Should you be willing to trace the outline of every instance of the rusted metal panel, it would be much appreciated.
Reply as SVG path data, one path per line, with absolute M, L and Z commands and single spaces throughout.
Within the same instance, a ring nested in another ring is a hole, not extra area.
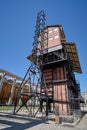
M 69 110 L 68 111 L 69 107 L 69 103 L 67 103 L 68 91 L 67 81 L 62 81 L 67 78 L 66 71 L 66 69 L 63 65 L 62 67 L 58 67 L 50 69 L 44 70 L 43 72 L 45 79 L 46 82 L 49 81 L 53 82 L 49 84 L 51 85 L 47 84 L 46 88 L 47 87 L 48 92 L 48 96 L 52 95 L 53 93 L 54 107 L 58 106 L 59 108 L 59 114 L 63 114 L 67 115 Z M 43 90 L 43 92 L 45 96 L 45 92 Z M 54 82 L 52 81 L 56 80 L 56 82 Z M 49 86 L 52 86 L 53 84 L 53 88 Z
M 62 80 L 65 79 L 65 72 L 66 74 L 64 67 L 58 67 L 57 70 L 57 78 L 58 80 Z
M 63 104 L 59 103 L 59 113 L 62 114 Z
M 17 101 L 16 100 L 16 98 L 18 90 L 18 86 L 15 86 L 13 98 L 13 102 Z
M 61 101 L 67 101 L 68 92 L 67 85 L 63 83 L 59 83 L 61 84 L 55 84 L 54 87 L 54 100 L 59 101 L 63 102 Z
M 7 102 L 8 102 L 10 96 L 12 85 L 4 82 L 3 85 L 2 89 L 0 93 L 0 101 L 4 102 L 2 101 Z
M 11 93 L 12 86 L 13 85 L 6 82 L 4 82 L 2 88 L 1 92 L 0 93 L 0 100 L 1 102 L 8 103 L 9 98 Z M 12 97 L 12 102 L 15 102 L 17 94 L 19 87 L 17 86 L 15 86 L 14 90 L 13 99 Z M 24 88 L 23 92 L 29 92 L 28 88 Z
M 43 73 L 43 77 L 44 75 L 45 82 L 52 81 L 52 69 L 47 69 L 49 70 L 44 70 Z
M 64 101 L 68 100 L 65 98 L 67 98 L 67 94 L 66 96 L 67 92 L 67 87 L 64 83 L 62 86 L 62 100 Z

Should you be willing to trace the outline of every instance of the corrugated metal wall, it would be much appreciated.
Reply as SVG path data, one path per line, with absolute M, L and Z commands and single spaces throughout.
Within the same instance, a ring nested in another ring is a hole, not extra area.
M 45 70 L 43 70 L 43 74 L 45 79 L 46 84 L 47 82 L 47 87 L 46 85 L 48 92 L 48 96 L 51 95 L 53 99 L 54 103 L 54 107 L 57 106 L 59 107 L 59 114 L 69 114 L 69 110 L 68 95 L 68 89 L 67 82 L 66 77 L 67 79 L 66 74 L 66 68 L 64 67 L 58 67 L 54 68 Z M 44 94 L 44 91 L 43 92 Z

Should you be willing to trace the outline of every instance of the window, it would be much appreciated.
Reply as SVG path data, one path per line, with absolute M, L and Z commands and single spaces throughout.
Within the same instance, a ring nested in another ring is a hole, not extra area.
M 54 37 L 55 39 L 59 38 L 59 35 L 58 35 Z
M 52 30 L 51 30 L 47 33 L 52 33 Z
M 52 37 L 48 39 L 50 40 L 49 41 L 53 40 L 53 37 Z
M 58 27 L 54 29 L 54 31 L 58 31 Z

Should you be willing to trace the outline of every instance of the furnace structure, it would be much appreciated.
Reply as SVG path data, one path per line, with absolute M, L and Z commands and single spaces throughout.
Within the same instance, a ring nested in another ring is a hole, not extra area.
M 47 116 L 48 114 L 51 110 L 52 105 L 53 105 L 53 109 L 57 107 L 58 107 L 58 113 L 61 115 L 69 115 L 75 110 L 80 110 L 80 102 L 82 102 L 80 94 L 80 86 L 79 82 L 77 82 L 75 75 L 75 73 L 82 73 L 82 72 L 78 56 L 78 53 L 76 47 L 76 43 L 67 41 L 65 35 L 62 25 L 56 24 L 57 25 L 52 25 L 44 26 L 44 22 L 45 18 L 44 13 L 42 10 L 38 15 L 36 23 L 36 27 L 34 40 L 32 52 L 27 58 L 35 65 L 39 68 L 41 74 L 40 85 L 40 108 L 42 108 L 42 106 L 45 102 L 46 104 L 46 112 Z

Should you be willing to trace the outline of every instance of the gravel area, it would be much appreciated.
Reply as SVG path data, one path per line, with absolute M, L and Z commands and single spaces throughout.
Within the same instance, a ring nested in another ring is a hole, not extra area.
M 57 123 L 56 125 L 54 121 L 50 119 L 50 120 L 39 118 L 35 118 L 19 115 L 12 115 L 8 114 L 0 113 L 0 130 L 87 130 L 87 114 L 86 111 L 84 115 L 78 124 L 74 126 L 66 125 L 68 126 L 63 126 L 60 124 L 58 125 Z

